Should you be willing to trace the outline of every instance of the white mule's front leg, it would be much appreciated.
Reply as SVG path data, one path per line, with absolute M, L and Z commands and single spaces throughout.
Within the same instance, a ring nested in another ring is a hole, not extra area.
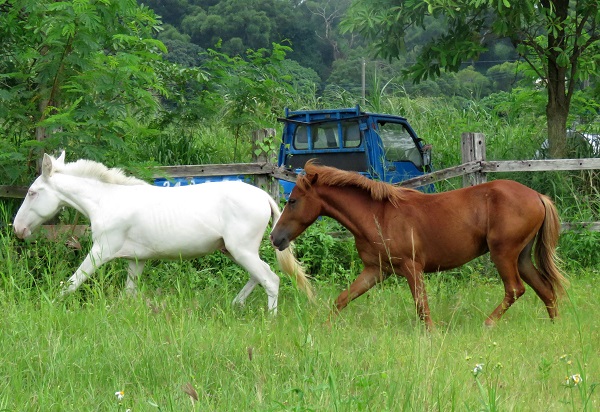
M 106 257 L 102 256 L 101 249 L 94 244 L 86 257 L 72 276 L 68 279 L 68 286 L 63 289 L 61 293 L 61 297 L 76 291 L 83 282 L 93 274 L 98 267 L 112 259 L 112 257 Z

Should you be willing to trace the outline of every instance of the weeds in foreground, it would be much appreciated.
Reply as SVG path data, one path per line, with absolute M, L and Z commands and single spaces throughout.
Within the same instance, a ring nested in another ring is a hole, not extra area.
M 486 314 L 502 297 L 503 289 L 494 268 L 484 258 L 458 270 L 425 277 L 435 330 L 427 334 L 415 315 L 414 302 L 404 279 L 392 278 L 352 302 L 329 327 L 325 326 L 333 300 L 360 268 L 341 262 L 354 259 L 352 240 L 333 236 L 326 220 L 316 225 L 305 242 L 296 245 L 306 255 L 320 246 L 320 241 L 332 243 L 334 251 L 321 261 L 310 261 L 316 272 L 317 305 L 313 305 L 283 276 L 278 316 L 266 313 L 264 290 L 256 289 L 244 308 L 234 308 L 229 304 L 248 276 L 217 254 L 197 261 L 151 263 L 142 277 L 139 297 L 127 298 L 122 292 L 126 269 L 117 261 L 102 268 L 81 289 L 61 302 L 53 300 L 61 282 L 70 276 L 82 257 L 59 242 L 17 243 L 8 229 L 0 230 L 0 252 L 6 264 L 1 265 L 0 372 L 0 407 L 9 410 L 88 410 L 147 411 L 212 410 L 271 410 L 275 411 L 346 410 L 486 410 L 490 411 L 597 410 L 600 402 L 597 389 L 599 361 L 595 355 L 599 348 L 597 270 L 572 269 L 568 299 L 561 306 L 561 318 L 551 324 L 542 305 L 531 289 L 515 303 L 493 330 L 481 327 Z M 262 251 L 268 262 L 274 262 L 267 244 Z
M 94 283 L 60 303 L 38 298 L 40 292 L 14 293 L 9 303 L 10 284 L 0 297 L 2 311 L 0 343 L 0 375 L 11 377 L 3 383 L 2 394 L 13 393 L 11 397 L 0 396 L 0 404 L 11 410 L 71 410 L 92 409 L 115 410 L 193 410 L 454 410 L 595 410 L 598 406 L 595 371 L 600 369 L 595 353 L 600 339 L 596 325 L 598 295 L 593 275 L 582 274 L 572 281 L 571 300 L 563 304 L 562 318 L 552 325 L 535 294 L 527 292 L 491 331 L 481 327 L 485 314 L 502 294 L 501 283 L 475 277 L 470 281 L 446 279 L 443 275 L 427 278 L 432 314 L 438 327 L 428 334 L 415 316 L 411 294 L 403 280 L 384 283 L 350 304 L 329 327 L 324 326 L 331 303 L 343 285 L 319 283 L 319 305 L 311 306 L 302 294 L 283 282 L 278 316 L 273 317 L 266 312 L 262 289 L 241 309 L 229 306 L 238 288 L 225 278 L 210 288 L 190 288 L 183 277 L 178 288 L 158 290 L 142 281 L 141 295 L 131 300 L 113 289 L 114 273 L 107 269 L 106 283 Z

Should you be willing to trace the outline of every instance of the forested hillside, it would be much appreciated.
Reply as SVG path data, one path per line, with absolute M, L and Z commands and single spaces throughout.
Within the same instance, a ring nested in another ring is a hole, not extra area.
M 414 27 L 407 36 L 406 53 L 400 60 L 391 63 L 381 59 L 375 59 L 368 43 L 360 35 L 340 33 L 339 25 L 350 4 L 350 0 L 318 0 L 314 1 L 274 0 L 255 0 L 244 2 L 244 7 L 240 7 L 240 2 L 233 0 L 216 1 L 212 0 L 152 0 L 141 2 L 152 8 L 162 19 L 165 28 L 158 36 L 169 50 L 166 60 L 192 67 L 201 63 L 200 52 L 218 47 L 220 51 L 229 55 L 243 55 L 247 49 L 269 48 L 273 42 L 289 45 L 291 50 L 287 57 L 306 69 L 313 69 L 318 75 L 317 87 L 319 91 L 339 88 L 353 92 L 360 92 L 362 64 L 365 58 L 369 84 L 377 80 L 383 84 L 393 79 L 393 87 L 402 88 L 412 94 L 427 96 L 443 95 L 447 96 L 458 95 L 470 98 L 480 98 L 496 91 L 506 91 L 516 86 L 525 75 L 518 69 L 517 54 L 507 39 L 491 38 L 486 45 L 489 50 L 482 53 L 479 59 L 466 63 L 460 75 L 447 74 L 439 82 L 431 81 L 416 85 L 399 77 L 407 62 L 414 61 L 414 53 L 438 32 Z M 445 23 L 441 18 L 438 26 L 441 31 Z M 301 75 L 311 77 L 311 71 L 304 71 Z

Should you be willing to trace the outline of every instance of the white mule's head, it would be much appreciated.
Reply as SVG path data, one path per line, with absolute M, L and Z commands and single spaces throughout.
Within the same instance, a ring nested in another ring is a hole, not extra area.
M 64 164 L 65 151 L 56 159 L 44 153 L 42 165 L 42 173 L 33 183 L 30 187 L 24 200 L 15 217 L 13 224 L 13 229 L 17 237 L 23 239 L 29 237 L 40 225 L 54 216 L 59 210 L 63 203 L 51 185 L 51 178 L 57 168 Z

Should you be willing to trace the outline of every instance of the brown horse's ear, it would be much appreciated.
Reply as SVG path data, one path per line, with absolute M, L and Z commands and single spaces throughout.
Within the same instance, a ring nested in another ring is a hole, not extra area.
M 318 178 L 318 173 L 317 173 L 307 176 L 309 180 L 311 185 L 313 185 L 317 182 Z
M 52 157 L 45 153 L 43 158 L 42 165 L 42 176 L 46 177 L 47 178 L 51 176 L 52 176 L 53 170 L 53 161 Z

